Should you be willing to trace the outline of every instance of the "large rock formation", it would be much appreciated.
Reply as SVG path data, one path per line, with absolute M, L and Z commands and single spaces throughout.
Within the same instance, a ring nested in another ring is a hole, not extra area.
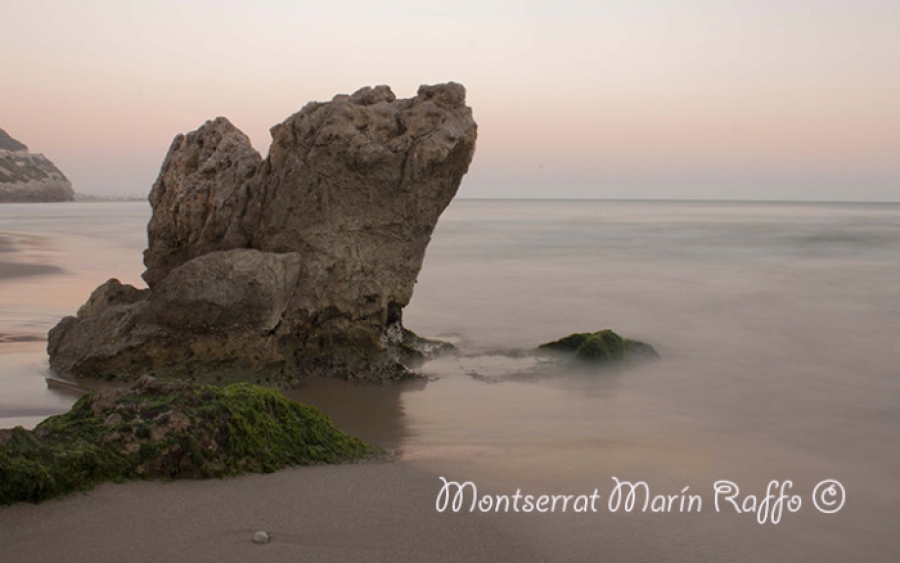
M 70 182 L 56 166 L 42 154 L 29 153 L 27 146 L 9 136 L 4 130 L 0 129 L 0 203 L 13 202 L 39 202 L 72 201 L 74 197 L 74 191 Z
M 474 154 L 476 127 L 461 84 L 422 86 L 415 98 L 398 100 L 387 86 L 368 87 L 325 103 L 312 103 L 271 130 L 273 141 L 267 158 L 263 161 L 244 135 L 223 117 L 208 122 L 195 132 L 175 137 L 149 198 L 154 212 L 148 227 L 149 245 L 144 255 L 146 291 L 111 280 L 97 289 L 75 317 L 66 317 L 49 333 L 50 366 L 63 375 L 130 377 L 151 370 L 159 374 L 290 379 L 310 373 L 367 379 L 398 378 L 408 373 L 403 363 L 411 334 L 402 328 L 402 309 L 409 303 L 426 248 L 439 216 L 454 196 Z

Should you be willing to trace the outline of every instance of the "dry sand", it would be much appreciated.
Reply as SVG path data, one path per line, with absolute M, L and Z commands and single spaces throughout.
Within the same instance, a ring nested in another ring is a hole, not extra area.
M 542 561 L 533 546 L 500 530 L 490 515 L 437 513 L 435 503 L 440 480 L 400 460 L 346 465 L 292 468 L 268 475 L 252 475 L 222 480 L 104 484 L 93 491 L 35 505 L 20 504 L 0 509 L 0 563 L 63 561 L 73 563 L 188 561 L 345 562 L 453 562 Z M 257 530 L 267 531 L 272 539 L 264 546 L 250 541 Z

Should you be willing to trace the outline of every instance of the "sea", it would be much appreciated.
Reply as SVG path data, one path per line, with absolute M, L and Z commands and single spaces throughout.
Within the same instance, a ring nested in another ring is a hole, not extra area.
M 398 386 L 362 386 L 318 379 L 287 392 L 291 398 L 318 406 L 344 430 L 395 451 L 397 461 L 434 474 L 436 496 L 443 480 L 472 484 L 480 495 L 587 496 L 597 491 L 596 511 L 505 511 L 500 519 L 502 528 L 554 561 L 890 562 L 900 557 L 900 204 L 679 201 L 459 200 L 444 212 L 435 231 L 404 324 L 419 334 L 455 342 L 460 354 L 428 362 L 421 370 L 428 378 Z M 95 287 L 112 277 L 139 286 L 150 208 L 146 202 L 0 205 L 0 427 L 34 426 L 47 416 L 66 411 L 78 395 L 47 388 L 46 332 L 64 316 L 73 314 Z M 532 352 L 539 344 L 574 333 L 603 329 L 652 344 L 661 358 L 605 369 L 551 363 Z M 626 511 L 628 484 L 636 485 L 632 509 Z M 695 495 L 702 505 L 683 509 Z

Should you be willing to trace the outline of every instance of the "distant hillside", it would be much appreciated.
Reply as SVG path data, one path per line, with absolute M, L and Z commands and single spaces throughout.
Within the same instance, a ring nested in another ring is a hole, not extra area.
M 28 151 L 27 146 L 9 136 L 6 131 L 0 128 L 0 149 L 11 151 Z
M 0 203 L 21 202 L 40 202 L 73 201 L 74 191 L 70 182 L 54 164 L 42 154 L 30 153 L 26 145 L 8 135 L 4 130 L 0 128 Z

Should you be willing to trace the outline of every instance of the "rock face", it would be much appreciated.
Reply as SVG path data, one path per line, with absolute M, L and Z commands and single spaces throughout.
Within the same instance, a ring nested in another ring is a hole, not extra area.
M 11 202 L 39 202 L 72 201 L 74 197 L 74 192 L 70 182 L 56 166 L 43 155 L 28 152 L 27 146 L 9 136 L 4 130 L 0 129 L 0 203 Z
M 476 127 L 461 84 L 449 83 L 422 87 L 415 98 L 398 100 L 387 86 L 368 87 L 325 103 L 311 103 L 271 130 L 273 141 L 265 161 L 250 145 L 249 140 L 224 117 L 174 139 L 149 198 L 154 212 L 148 227 L 149 246 L 144 254 L 146 290 L 138 290 L 111 280 L 97 289 L 76 317 L 67 317 L 49 333 L 50 366 L 63 375 L 128 377 L 148 370 L 259 377 L 260 370 L 287 379 L 310 373 L 367 379 L 397 378 L 408 373 L 401 363 L 408 352 L 401 311 L 409 303 L 436 221 L 455 194 L 474 154 Z

